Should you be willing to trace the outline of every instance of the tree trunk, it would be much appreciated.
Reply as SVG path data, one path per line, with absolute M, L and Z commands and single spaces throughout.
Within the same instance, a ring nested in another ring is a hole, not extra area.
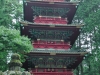
M 81 74 L 82 75 L 84 75 L 83 70 L 83 64 L 82 63 L 80 64 L 81 72 L 80 70 Z
M 77 67 L 76 70 L 76 75 L 79 75 L 79 67 Z

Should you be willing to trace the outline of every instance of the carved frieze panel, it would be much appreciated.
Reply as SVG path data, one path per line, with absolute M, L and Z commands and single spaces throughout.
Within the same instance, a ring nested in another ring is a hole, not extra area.
M 64 57 L 50 56 L 31 56 L 31 58 L 30 56 L 28 60 L 30 64 L 30 61 L 32 63 L 36 66 L 38 66 L 40 68 L 63 68 L 71 65 L 76 62 L 74 61 L 77 61 L 77 57 L 72 56 Z
M 58 31 L 60 30 L 42 30 L 34 29 L 30 29 L 29 31 L 31 35 L 31 37 L 35 37 L 34 36 L 37 38 L 42 39 L 57 39 L 55 40 L 60 39 L 61 40 L 62 39 L 66 39 L 70 37 L 74 32 L 70 30 L 65 30 L 67 31 L 63 30 Z
M 62 16 L 66 14 L 68 12 L 69 12 L 70 9 L 69 8 L 65 8 L 64 6 L 64 8 L 60 8 L 50 7 L 45 7 L 35 6 L 30 7 L 33 9 L 34 15 L 38 15 L 47 16 Z

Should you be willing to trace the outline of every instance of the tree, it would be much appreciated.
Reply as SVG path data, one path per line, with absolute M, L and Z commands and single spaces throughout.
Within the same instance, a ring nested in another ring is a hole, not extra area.
M 100 17 L 99 19 L 100 13 L 100 0 L 82 0 L 82 1 L 79 6 L 73 22 L 78 23 L 84 23 L 85 25 L 82 29 L 80 36 L 76 42 L 76 47 L 79 46 L 79 48 L 83 48 L 87 51 L 89 51 L 90 52 L 82 63 L 83 64 L 81 64 L 77 67 L 79 68 L 81 69 L 79 69 L 75 72 L 80 72 L 77 74 L 86 75 L 100 75 L 100 71 L 99 67 L 100 68 L 99 64 L 100 60 L 99 58 L 100 58 L 100 34 L 99 35 L 100 29 L 100 19 L 99 21 Z M 86 47 L 88 48 L 85 49 L 85 47 Z
M 20 25 L 19 21 L 21 21 L 23 17 L 23 10 L 22 6 L 23 8 L 22 0 L 0 0 L 0 25 L 6 26 L 8 28 L 12 28 L 19 29 Z
M 13 29 L 9 29 L 3 26 L 0 26 L 0 60 L 5 62 L 7 65 L 7 57 L 8 53 L 18 53 L 22 55 L 23 56 L 25 56 L 23 55 L 31 50 L 33 50 L 33 47 L 31 43 L 30 39 L 28 39 L 28 38 L 24 36 L 20 36 L 20 32 L 17 30 Z M 3 67 L 4 65 L 3 66 L 1 62 L 0 67 Z

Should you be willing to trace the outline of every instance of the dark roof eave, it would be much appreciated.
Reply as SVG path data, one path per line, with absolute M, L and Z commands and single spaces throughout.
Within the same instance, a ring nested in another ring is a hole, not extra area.
M 20 21 L 20 23 L 24 26 L 42 26 L 40 27 L 44 26 L 48 26 L 53 27 L 57 26 L 60 27 L 58 26 L 67 27 L 74 27 L 81 28 L 81 27 L 85 25 L 83 24 L 47 24 L 39 23 L 35 23 L 24 21 Z
M 39 51 L 33 50 L 35 51 L 31 51 L 29 54 L 30 56 L 30 54 L 34 55 L 32 54 L 37 54 L 44 55 L 42 54 L 46 55 L 44 54 L 49 55 L 60 55 L 73 56 L 84 56 L 89 53 L 87 52 L 73 52 L 69 51 L 71 52 L 65 51 L 67 52 L 62 52 L 62 53 L 58 51 L 59 52 L 55 52 L 51 51 L 52 52 L 46 51 Z

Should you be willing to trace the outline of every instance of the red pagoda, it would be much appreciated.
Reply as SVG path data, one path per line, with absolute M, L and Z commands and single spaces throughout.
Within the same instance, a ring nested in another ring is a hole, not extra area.
M 34 48 L 31 52 L 27 54 L 28 56 L 28 57 L 23 65 L 24 68 L 27 69 L 31 69 L 31 74 L 38 75 L 73 75 L 73 70 L 82 62 L 83 58 L 87 52 L 84 52 L 75 50 L 71 50 L 71 48 L 80 33 L 80 28 L 81 30 L 82 25 L 79 25 L 71 24 L 79 3 L 79 1 L 77 0 L 25 0 L 23 1 L 24 13 L 24 21 L 21 22 L 21 35 L 29 36 L 27 37 L 31 38 L 31 40 Z

